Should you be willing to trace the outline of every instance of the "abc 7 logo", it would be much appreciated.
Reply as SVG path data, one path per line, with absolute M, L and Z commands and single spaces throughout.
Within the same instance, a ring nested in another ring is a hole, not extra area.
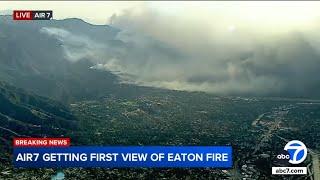
M 277 159 L 283 159 L 281 160 L 285 159 L 289 160 L 290 159 L 290 155 L 288 154 L 278 154 L 277 157 Z
M 305 145 L 305 144 L 300 141 L 296 140 L 292 140 L 294 141 L 291 141 L 286 144 L 282 153 L 279 154 L 275 157 L 279 160 L 287 160 L 289 163 L 294 164 L 299 164 L 303 162 L 306 159 L 307 155 L 307 149 Z

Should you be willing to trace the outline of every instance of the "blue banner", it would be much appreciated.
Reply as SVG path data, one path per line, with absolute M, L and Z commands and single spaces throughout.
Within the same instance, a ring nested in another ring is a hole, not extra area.
M 226 168 L 232 168 L 232 147 L 228 146 L 120 146 L 100 147 L 74 146 L 76 147 L 56 148 L 15 148 L 14 151 L 13 161 L 15 167 L 23 167 L 27 168 L 32 167 L 36 168 L 45 167 L 49 168 L 72 167 L 106 167 L 110 168 L 115 167 L 203 167 Z

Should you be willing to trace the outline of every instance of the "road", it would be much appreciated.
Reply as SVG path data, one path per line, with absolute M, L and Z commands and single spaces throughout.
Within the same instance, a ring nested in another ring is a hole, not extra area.
M 281 121 L 283 117 L 286 113 L 281 112 L 283 113 L 278 113 L 278 115 L 272 123 L 268 129 L 265 133 L 261 135 L 261 139 L 259 143 L 256 144 L 255 149 L 253 153 L 254 154 L 258 151 L 260 150 L 261 146 L 263 146 L 264 143 L 268 142 L 273 135 L 280 127 Z M 266 113 L 264 113 L 260 115 L 252 125 L 255 126 L 256 126 Z
M 310 154 L 312 157 L 312 164 L 313 174 L 314 180 L 320 180 L 320 169 L 319 158 L 319 154 L 316 153 L 311 151 L 308 149 L 310 153 Z

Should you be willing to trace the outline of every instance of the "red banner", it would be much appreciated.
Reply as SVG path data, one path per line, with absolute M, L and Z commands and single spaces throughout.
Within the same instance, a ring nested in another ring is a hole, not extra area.
M 16 147 L 66 147 L 70 146 L 70 138 L 14 138 L 13 141 L 13 146 Z
M 31 20 L 33 19 L 32 15 L 32 11 L 22 10 L 15 10 L 13 13 L 13 19 L 16 20 Z

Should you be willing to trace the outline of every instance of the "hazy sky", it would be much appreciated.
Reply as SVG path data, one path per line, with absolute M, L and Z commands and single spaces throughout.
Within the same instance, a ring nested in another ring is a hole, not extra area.
M 127 9 L 140 9 L 147 8 L 155 12 L 159 12 L 163 15 L 192 17 L 196 19 L 213 16 L 218 13 L 227 16 L 231 16 L 237 20 L 250 21 L 250 23 L 257 23 L 257 21 L 272 21 L 275 23 L 294 23 L 291 21 L 308 21 L 320 14 L 319 8 L 320 6 L 320 2 L 299 2 L 295 1 L 291 2 L 287 1 L 280 2 L 274 1 L 262 2 L 248 2 L 244 1 L 228 2 L 214 2 L 206 1 L 200 2 L 184 1 L 161 1 L 157 2 L 147 1 L 132 1 L 128 2 L 124 1 L 60 1 L 56 2 L 52 1 L 0 1 L 0 10 L 25 9 L 50 9 L 54 11 L 54 17 L 58 19 L 70 17 L 78 17 L 95 24 L 105 24 L 108 17 L 115 13 L 120 14 Z
M 118 13 L 125 9 L 130 8 L 135 6 L 139 6 L 140 2 L 127 2 L 123 1 L 119 2 L 105 1 L 95 1 L 97 2 L 92 1 L 88 2 L 89 1 L 60 1 L 56 2 L 52 1 L 0 1 L 0 10 L 21 10 L 25 9 L 36 10 L 53 10 L 55 19 L 62 19 L 72 17 L 77 17 L 85 20 L 88 22 L 96 24 L 105 24 L 110 16 L 114 13 Z
M 217 93 L 238 93 L 259 94 L 288 93 L 305 95 L 315 92 L 315 89 L 320 88 L 320 76 L 315 76 L 320 70 L 320 2 L 291 2 L 287 1 L 249 2 L 242 1 L 232 2 L 213 1 L 195 2 L 190 1 L 128 2 L 93 1 L 87 2 L 82 1 L 36 2 L 0 1 L 0 10 L 17 9 L 29 9 L 54 10 L 54 19 L 61 19 L 69 17 L 77 17 L 94 24 L 110 24 L 121 29 L 123 31 L 116 37 L 124 42 L 135 44 L 135 54 L 131 54 L 129 59 L 118 58 L 105 59 L 110 48 L 102 49 L 91 47 L 103 47 L 104 42 L 82 42 L 88 45 L 87 50 L 80 51 L 95 55 L 102 54 L 100 58 L 106 60 L 97 66 L 129 74 L 136 78 L 131 80 L 140 84 L 176 89 L 206 91 Z M 59 38 L 63 38 L 59 32 L 64 32 L 73 36 L 72 32 L 48 28 L 45 32 L 51 33 Z M 166 45 L 173 53 L 155 46 L 149 37 Z M 90 37 L 81 37 L 76 35 L 71 39 L 90 39 Z M 182 56 L 171 55 L 176 53 Z M 112 56 L 109 51 L 108 57 Z M 68 51 L 69 55 L 74 53 Z

